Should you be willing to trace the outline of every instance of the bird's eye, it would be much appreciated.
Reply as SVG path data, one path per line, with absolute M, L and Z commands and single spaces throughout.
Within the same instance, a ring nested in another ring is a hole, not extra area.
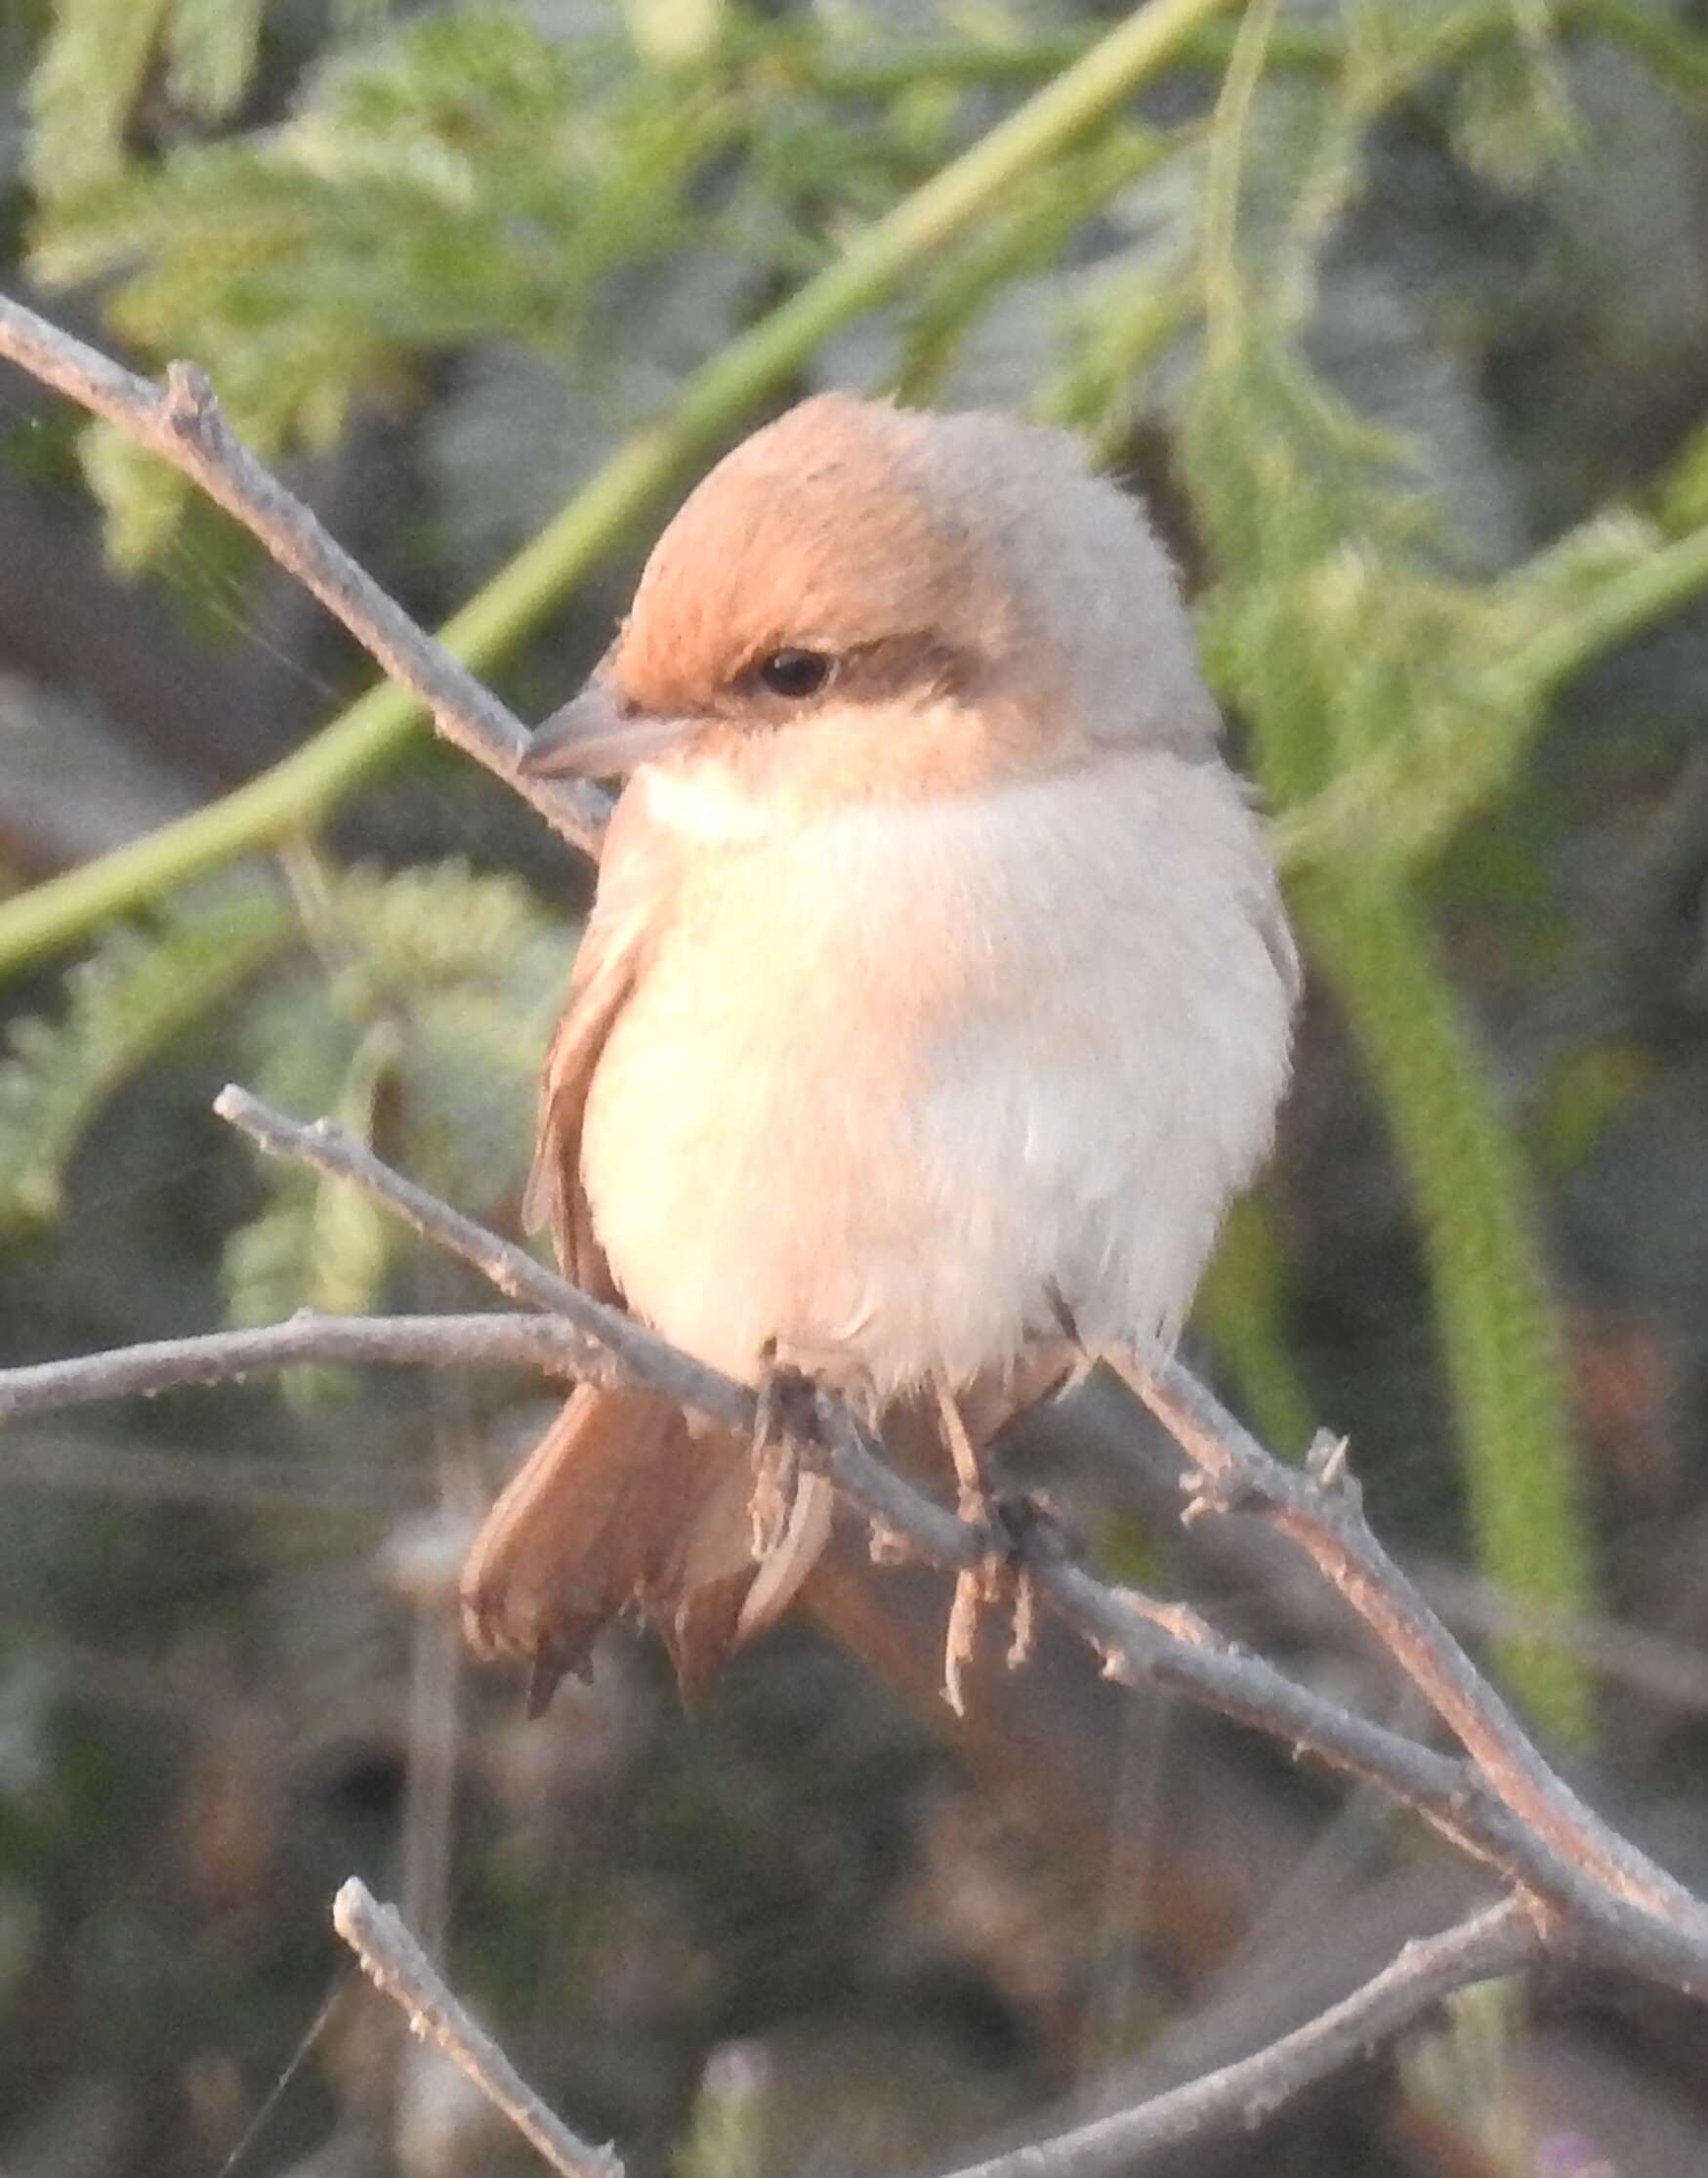
M 783 648 L 769 653 L 758 662 L 755 672 L 762 686 L 775 695 L 792 700 L 803 700 L 820 692 L 831 679 L 835 660 L 823 652 L 802 648 Z

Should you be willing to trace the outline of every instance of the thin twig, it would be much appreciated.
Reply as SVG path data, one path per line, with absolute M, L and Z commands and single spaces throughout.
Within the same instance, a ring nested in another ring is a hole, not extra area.
M 473 1263 L 513 1298 L 555 1312 L 555 1318 L 479 1317 L 345 1319 L 305 1315 L 267 1329 L 213 1334 L 0 1372 L 0 1417 L 196 1383 L 222 1382 L 316 1360 L 437 1366 L 519 1365 L 657 1388 L 732 1431 L 751 1433 L 756 1417 L 755 1394 L 597 1301 L 396 1173 L 331 1122 L 294 1123 L 240 1089 L 227 1088 L 216 1108 L 269 1152 L 351 1182 L 432 1239 Z M 1045 1549 L 1030 1563 L 1041 1591 L 1119 1677 L 1162 1684 L 1281 1738 L 1360 1780 L 1379 1781 L 1472 1854 L 1573 1912 L 1589 1910 L 1599 1894 L 1582 1894 L 1569 1864 L 1534 1845 L 1481 1787 L 1471 1767 L 1359 1716 L 1231 1646 L 1185 1640 L 1095 1578 Z M 821 1392 L 815 1402 L 816 1436 L 795 1447 L 872 1522 L 903 1537 L 917 1558 L 962 1572 L 986 1558 L 995 1540 L 913 1487 L 882 1457 L 882 1447 L 844 1403 Z M 1670 1962 L 1672 1974 L 1708 1971 L 1707 1954 Z
M 625 1369 L 624 1380 L 647 1384 L 711 1420 L 741 1432 L 753 1429 L 754 1393 L 661 1339 L 629 1317 L 603 1304 L 542 1265 L 524 1249 L 478 1225 L 386 1165 L 336 1124 L 325 1119 L 307 1124 L 291 1120 L 234 1083 L 223 1089 L 213 1103 L 215 1111 L 271 1156 L 282 1157 L 352 1184 L 406 1221 L 425 1237 L 471 1264 L 510 1298 L 561 1315 Z
M 1506 1704 L 1411 1582 L 1381 1547 L 1364 1521 L 1355 1486 L 1345 1472 L 1345 1446 L 1321 1439 L 1305 1472 L 1276 1460 L 1177 1361 L 1140 1368 L 1118 1356 L 1110 1359 L 1196 1467 L 1195 1504 L 1209 1513 L 1236 1509 L 1258 1515 L 1307 1553 L 1332 1587 L 1344 1597 L 1464 1745 L 1490 1787 L 1521 1822 L 1618 1898 L 1676 1924 L 1708 1945 L 1708 1907 L 1592 1812 L 1540 1754 Z
M 1608 1686 L 1687 1715 L 1708 1713 L 1708 1650 L 1692 1641 L 1655 1634 L 1593 1612 L 1562 1610 L 1514 1594 L 1489 1578 L 1440 1560 L 1410 1560 L 1410 1575 L 1447 1623 L 1480 1637 L 1515 1638 L 1547 1646 L 1581 1662 Z
M 1165 1685 L 1383 1787 L 1553 1915 L 1547 1941 L 1697 1994 L 1708 1993 L 1708 1911 L 1584 1807 L 1548 1769 L 1509 1712 L 1378 1548 L 1332 1459 L 1305 1477 L 1271 1459 L 1184 1368 L 1172 1363 L 1129 1376 L 1196 1462 L 1199 1506 L 1257 1510 L 1304 1546 L 1466 1738 L 1475 1761 L 1447 1755 L 1354 1714 L 1192 1622 L 1140 1603 L 1067 1560 L 1056 1529 L 1038 1522 L 997 1537 L 922 1495 L 886 1463 L 876 1439 L 838 1399 L 817 1394 L 812 1427 L 793 1447 L 883 1531 L 900 1534 L 922 1559 L 960 1571 L 1001 1547 L 1017 1555 L 1042 1598 L 1095 1649 L 1113 1677 Z M 348 1180 L 486 1274 L 510 1295 L 555 1313 L 535 1319 L 502 1315 L 370 1320 L 302 1317 L 265 1331 L 225 1333 L 0 1373 L 0 1416 L 327 1358 L 453 1364 L 494 1361 L 651 1386 L 730 1428 L 750 1432 L 756 1419 L 755 1394 L 582 1293 L 525 1254 L 401 1178 L 333 1125 L 293 1123 L 240 1090 L 227 1089 L 218 1109 L 267 1151 Z
M 226 1384 L 306 1363 L 427 1367 L 506 1366 L 604 1381 L 629 1381 L 631 1374 L 575 1326 L 558 1317 L 485 1312 L 468 1315 L 366 1318 L 330 1316 L 305 1310 L 274 1325 L 170 1339 L 0 1371 L 0 1421 L 110 1399 L 153 1395 L 179 1387 Z
M 405 612 L 228 428 L 209 380 L 200 367 L 182 361 L 168 365 L 164 387 L 135 374 L 10 298 L 0 295 L 0 352 L 186 475 L 263 544 L 269 553 L 333 613 L 393 680 L 421 698 L 442 735 L 502 778 L 575 846 L 596 854 L 609 808 L 604 796 L 594 787 L 526 777 L 517 766 L 529 732 L 467 667 Z
M 413 2031 L 444 2051 L 562 2178 L 624 2178 L 624 2165 L 611 2147 L 585 2143 L 560 2119 L 519 2074 L 497 2043 L 474 2020 L 441 1978 L 395 1908 L 375 1901 L 359 1878 L 352 1877 L 340 1888 L 333 1905 L 333 1927 L 355 1953 L 367 1977 L 404 2011 Z
M 1407 1943 L 1394 1961 L 1353 1993 L 1261 2051 L 1134 2106 L 1039 2142 L 1028 2144 L 954 2173 L 952 2178 L 1103 2178 L 1130 2167 L 1135 2158 L 1180 2142 L 1256 2124 L 1292 2097 L 1366 2054 L 1382 2040 L 1415 2023 L 1429 2008 L 1465 1988 L 1513 1972 L 1542 1954 L 1545 1939 L 1523 1902 L 1506 1899 L 1435 1937 Z
M 513 1254 L 537 1273 L 542 1291 L 520 1297 L 544 1300 L 559 1288 L 597 1326 L 592 1333 L 559 1316 L 491 1315 L 348 1319 L 303 1312 L 280 1325 L 183 1338 L 0 1372 L 0 1418 L 24 1416 L 117 1397 L 152 1395 L 179 1385 L 212 1385 L 314 1361 L 444 1367 L 521 1366 L 663 1389 L 655 1362 L 679 1392 L 689 1375 L 698 1409 L 734 1430 L 752 1429 L 756 1403 L 752 1391 L 695 1362 L 685 1371 L 673 1348 L 588 1298 L 406 1183 L 332 1126 L 302 1127 L 267 1112 L 264 1138 L 271 1151 L 353 1180 L 379 1202 L 406 1211 L 411 1223 L 517 1285 Z M 1138 1607 L 1128 1589 L 1111 1589 L 1046 1545 L 1028 1556 L 1028 1572 L 1063 1618 L 1094 1648 L 1112 1676 L 1166 1686 L 1312 1752 L 1354 1777 L 1379 1781 L 1446 1832 L 1456 1846 L 1556 1896 L 1569 1871 L 1526 1862 L 1522 1832 L 1504 1821 L 1465 1764 L 1360 1717 L 1229 1644 L 1182 1636 L 1166 1612 Z M 901 1536 L 914 1556 L 945 1570 L 963 1572 L 986 1560 L 994 1539 L 913 1487 L 883 1458 L 876 1443 L 842 1402 L 820 1392 L 813 1411 L 819 1437 L 797 1445 L 797 1456 L 825 1474 L 867 1519 Z M 620 1352 L 596 1343 L 605 1318 L 623 1332 Z M 244 1098 L 245 1120 L 267 1110 Z

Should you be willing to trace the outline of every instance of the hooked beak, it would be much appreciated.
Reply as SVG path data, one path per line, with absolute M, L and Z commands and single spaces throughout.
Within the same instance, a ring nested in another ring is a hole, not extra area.
M 597 677 L 573 699 L 549 716 L 534 733 L 521 760 L 521 771 L 526 777 L 606 777 L 627 774 L 676 747 L 689 731 L 690 721 L 640 712 L 624 717 L 608 686 Z

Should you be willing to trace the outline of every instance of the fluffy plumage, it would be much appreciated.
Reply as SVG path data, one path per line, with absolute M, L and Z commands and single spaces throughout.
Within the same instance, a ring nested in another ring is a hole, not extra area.
M 1088 1345 L 1175 1338 L 1228 1200 L 1265 1154 L 1285 1078 L 1297 969 L 1258 823 L 1225 764 L 1171 570 L 1134 503 L 1087 471 L 1071 440 L 993 416 L 932 418 L 832 396 L 801 406 L 734 450 L 687 501 L 651 555 L 623 631 L 590 691 L 541 733 L 542 768 L 637 763 L 613 823 L 565 1017 L 548 1062 L 534 1192 L 566 1267 L 708 1361 L 751 1381 L 772 1352 L 909 1426 L 947 1389 L 983 1436 L 1062 1368 L 1062 1311 Z M 822 1486 L 809 1485 L 774 1562 L 756 1570 L 745 1513 L 747 1447 L 583 1390 L 494 1511 L 464 1579 L 475 1641 L 555 1670 L 579 1662 L 603 1618 L 635 1602 L 657 1620 L 689 1678 L 784 1606 L 825 1532 Z M 780 649 L 825 659 L 826 686 L 799 698 L 773 694 L 760 669 Z

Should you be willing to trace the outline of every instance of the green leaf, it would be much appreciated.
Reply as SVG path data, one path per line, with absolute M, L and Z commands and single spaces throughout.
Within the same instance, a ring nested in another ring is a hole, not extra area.
M 50 1220 L 61 1206 L 66 1168 L 84 1132 L 118 1087 L 168 1049 L 187 1028 L 286 949 L 297 933 L 286 900 L 274 889 L 225 885 L 170 902 L 148 926 L 120 926 L 106 935 L 94 954 L 66 978 L 64 1006 L 58 1018 L 22 1020 L 13 1030 L 10 1059 L 0 1067 L 0 1227 Z
M 234 109 L 247 88 L 257 61 L 265 0 L 60 0 L 27 94 L 33 126 L 28 150 L 29 179 L 41 199 L 51 202 L 111 179 L 124 169 L 126 131 L 152 73 L 163 61 L 167 96 L 204 119 L 219 119 Z
M 562 357 L 600 361 L 608 353 L 599 304 L 608 277 L 672 251 L 710 223 L 688 188 L 708 155 L 728 141 L 740 116 L 715 73 L 682 77 L 637 66 L 615 39 L 597 46 L 548 39 L 512 9 L 489 6 L 428 14 L 370 41 L 334 51 L 308 78 L 285 122 L 217 143 L 179 142 L 156 166 L 125 165 L 116 150 L 62 169 L 34 236 L 33 271 L 48 285 L 104 281 L 110 324 L 145 355 L 193 354 L 213 377 L 234 429 L 264 456 L 333 442 L 358 397 L 394 402 L 410 392 L 417 354 L 487 338 L 526 342 Z M 117 529 L 113 557 L 132 567 L 158 547 L 173 511 L 167 489 L 100 440 L 90 462 Z M 198 96 L 224 96 L 237 75 L 238 29 L 226 50 L 195 42 Z
M 168 91 L 176 99 L 205 118 L 218 119 L 232 111 L 243 96 L 256 65 L 266 0 L 172 0 L 165 26 Z
M 347 1127 L 433 1190 L 487 1219 L 504 1216 L 519 1197 L 531 1147 L 539 1066 L 552 1022 L 562 1003 L 570 948 L 566 932 L 520 883 L 451 861 L 393 874 L 327 867 L 299 850 L 289 864 L 309 945 L 292 975 L 274 980 L 242 1024 L 244 1074 L 273 1101 L 298 1113 L 334 1112 Z M 268 1321 L 305 1305 L 339 1313 L 372 1306 L 396 1259 L 396 1228 L 350 1188 L 267 1165 L 261 1171 L 270 1201 L 229 1246 L 226 1268 L 229 1306 L 239 1322 Z M 332 1379 L 307 1374 L 296 1380 L 293 1397 L 322 1397 Z
M 53 25 L 26 92 L 32 124 L 27 160 L 30 182 L 40 196 L 51 200 L 108 178 L 123 165 L 125 130 L 147 74 L 170 0 L 59 0 Z
M 1598 1587 L 1557 1319 L 1540 1246 L 1540 1219 L 1531 1173 L 1491 1087 L 1488 1066 L 1463 1019 L 1433 936 L 1399 876 L 1318 872 L 1299 891 L 1299 901 L 1311 957 L 1324 969 L 1347 1015 L 1390 1123 L 1422 1227 L 1446 1372 L 1452 1388 L 1477 1562 L 1488 1578 L 1510 1592 L 1568 1614 L 1596 1610 Z M 1592 1736 L 1593 1698 L 1582 1660 L 1545 1643 L 1513 1639 L 1499 1647 L 1506 1673 L 1540 1722 L 1564 1738 L 1582 1743 Z

